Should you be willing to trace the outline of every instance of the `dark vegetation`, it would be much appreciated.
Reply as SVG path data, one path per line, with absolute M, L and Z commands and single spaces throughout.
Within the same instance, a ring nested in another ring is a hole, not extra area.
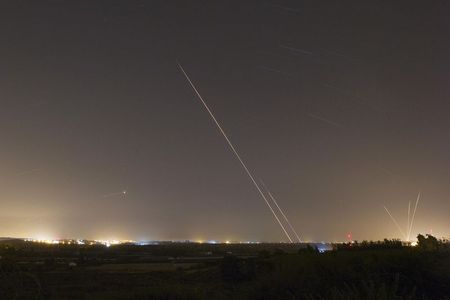
M 219 245 L 184 243 L 171 243 L 145 246 L 123 245 L 110 247 L 73 245 L 49 245 L 23 242 L 18 240 L 0 242 L 0 299 L 312 299 L 450 299 L 450 251 L 448 242 L 440 241 L 433 237 L 419 235 L 417 247 L 408 247 L 395 240 L 334 245 L 334 250 L 322 253 L 313 245 L 265 244 L 245 245 L 241 244 Z

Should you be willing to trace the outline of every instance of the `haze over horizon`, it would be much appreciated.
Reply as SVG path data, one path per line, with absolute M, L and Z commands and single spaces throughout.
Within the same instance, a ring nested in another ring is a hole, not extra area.
M 450 59 L 450 2 L 440 0 L 429 6 L 425 1 L 322 2 L 318 1 L 188 1 L 22 1 L 4 0 L 0 6 L 0 33 L 4 41 L 0 50 L 0 137 L 0 236 L 18 237 L 158 240 L 287 241 L 277 223 L 177 66 L 180 61 L 252 172 L 266 183 L 303 239 L 317 241 L 342 241 L 350 232 L 355 241 L 402 237 L 382 207 L 387 206 L 402 227 L 406 229 L 408 202 L 414 203 L 419 192 L 421 196 L 411 237 L 430 232 L 439 237 L 450 237 L 450 166 L 449 81 Z

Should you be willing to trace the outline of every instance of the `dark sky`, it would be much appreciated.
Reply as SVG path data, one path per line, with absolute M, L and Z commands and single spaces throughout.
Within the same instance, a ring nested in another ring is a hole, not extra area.
M 2 0 L 0 6 L 0 164 L 0 236 L 156 239 L 285 240 L 281 230 L 177 66 L 177 58 L 196 84 L 251 170 L 267 184 L 299 233 L 307 240 L 343 240 L 350 231 L 357 240 L 401 237 L 381 205 L 386 205 L 406 230 L 408 201 L 414 202 L 418 192 L 423 191 L 412 234 L 432 232 L 439 236 L 450 235 L 450 120 L 450 3 L 446 1 L 206 1 L 111 1 L 36 1 Z

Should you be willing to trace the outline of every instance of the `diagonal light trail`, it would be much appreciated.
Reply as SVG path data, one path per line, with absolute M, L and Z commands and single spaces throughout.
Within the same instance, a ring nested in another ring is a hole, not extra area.
M 397 227 L 397 228 L 402 236 L 406 237 L 404 238 L 406 239 L 407 237 L 403 232 L 401 228 L 395 219 L 391 214 L 387 208 L 385 207 L 387 206 L 383 206 L 386 211 L 390 217 L 391 219 Z
M 284 213 L 283 211 L 279 206 L 277 202 L 269 190 L 268 193 L 270 197 L 273 201 L 285 219 L 287 223 L 291 229 L 294 233 L 299 243 L 303 242 L 302 241 L 301 239 L 294 228 L 293 227 L 287 217 Z
M 120 195 L 126 195 L 127 191 L 125 190 L 121 190 L 123 191 L 111 193 L 107 194 L 105 194 L 101 197 L 106 198 L 117 196 Z
M 336 122 L 334 122 L 325 118 L 324 118 L 320 116 L 309 113 L 308 116 L 312 117 L 313 118 L 317 119 L 323 122 L 327 123 L 336 127 L 340 127 L 340 128 L 344 127 L 343 125 Z
M 411 216 L 411 221 L 408 233 L 408 240 L 409 238 L 410 237 L 413 226 L 413 224 L 416 212 L 421 195 L 421 192 L 419 192 L 417 197 L 415 206 L 412 217 Z
M 263 181 L 261 180 L 262 185 L 265 189 L 268 194 L 272 200 L 274 204 L 275 204 L 279 211 L 282 215 L 290 228 L 296 237 L 299 243 L 303 242 L 302 241 L 301 239 L 285 214 L 272 194 Z
M 261 196 L 267 205 L 286 236 L 291 243 L 293 242 L 290 236 L 276 214 L 272 207 L 251 173 L 242 159 L 226 134 L 212 112 L 199 92 L 183 68 L 180 63 L 177 62 L 179 68 L 186 78 L 192 88 L 206 109 L 226 141 L 240 163 L 251 180 Z

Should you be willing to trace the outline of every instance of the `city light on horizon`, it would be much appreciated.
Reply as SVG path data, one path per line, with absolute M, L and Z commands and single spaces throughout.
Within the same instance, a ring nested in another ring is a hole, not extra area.
M 4 61 L 0 76 L 2 83 L 0 199 L 0 237 L 32 238 L 37 240 L 82 239 L 111 241 L 132 240 L 270 241 L 274 242 L 401 239 L 414 241 L 419 233 L 450 237 L 448 217 L 450 194 L 446 130 L 448 126 L 447 75 L 439 62 L 448 60 L 446 22 L 432 6 L 408 4 L 408 12 L 399 4 L 382 4 L 378 16 L 373 11 L 373 6 L 354 1 L 355 14 L 347 6 L 310 2 L 301 9 L 290 10 L 262 3 L 181 3 L 175 6 L 125 2 L 113 6 L 95 1 L 88 13 L 82 4 L 65 2 L 56 8 L 45 1 L 34 6 L 8 1 L 3 12 L 5 42 L 0 51 Z M 174 24 L 183 30 L 168 30 Z M 159 26 L 148 25 L 151 19 Z

